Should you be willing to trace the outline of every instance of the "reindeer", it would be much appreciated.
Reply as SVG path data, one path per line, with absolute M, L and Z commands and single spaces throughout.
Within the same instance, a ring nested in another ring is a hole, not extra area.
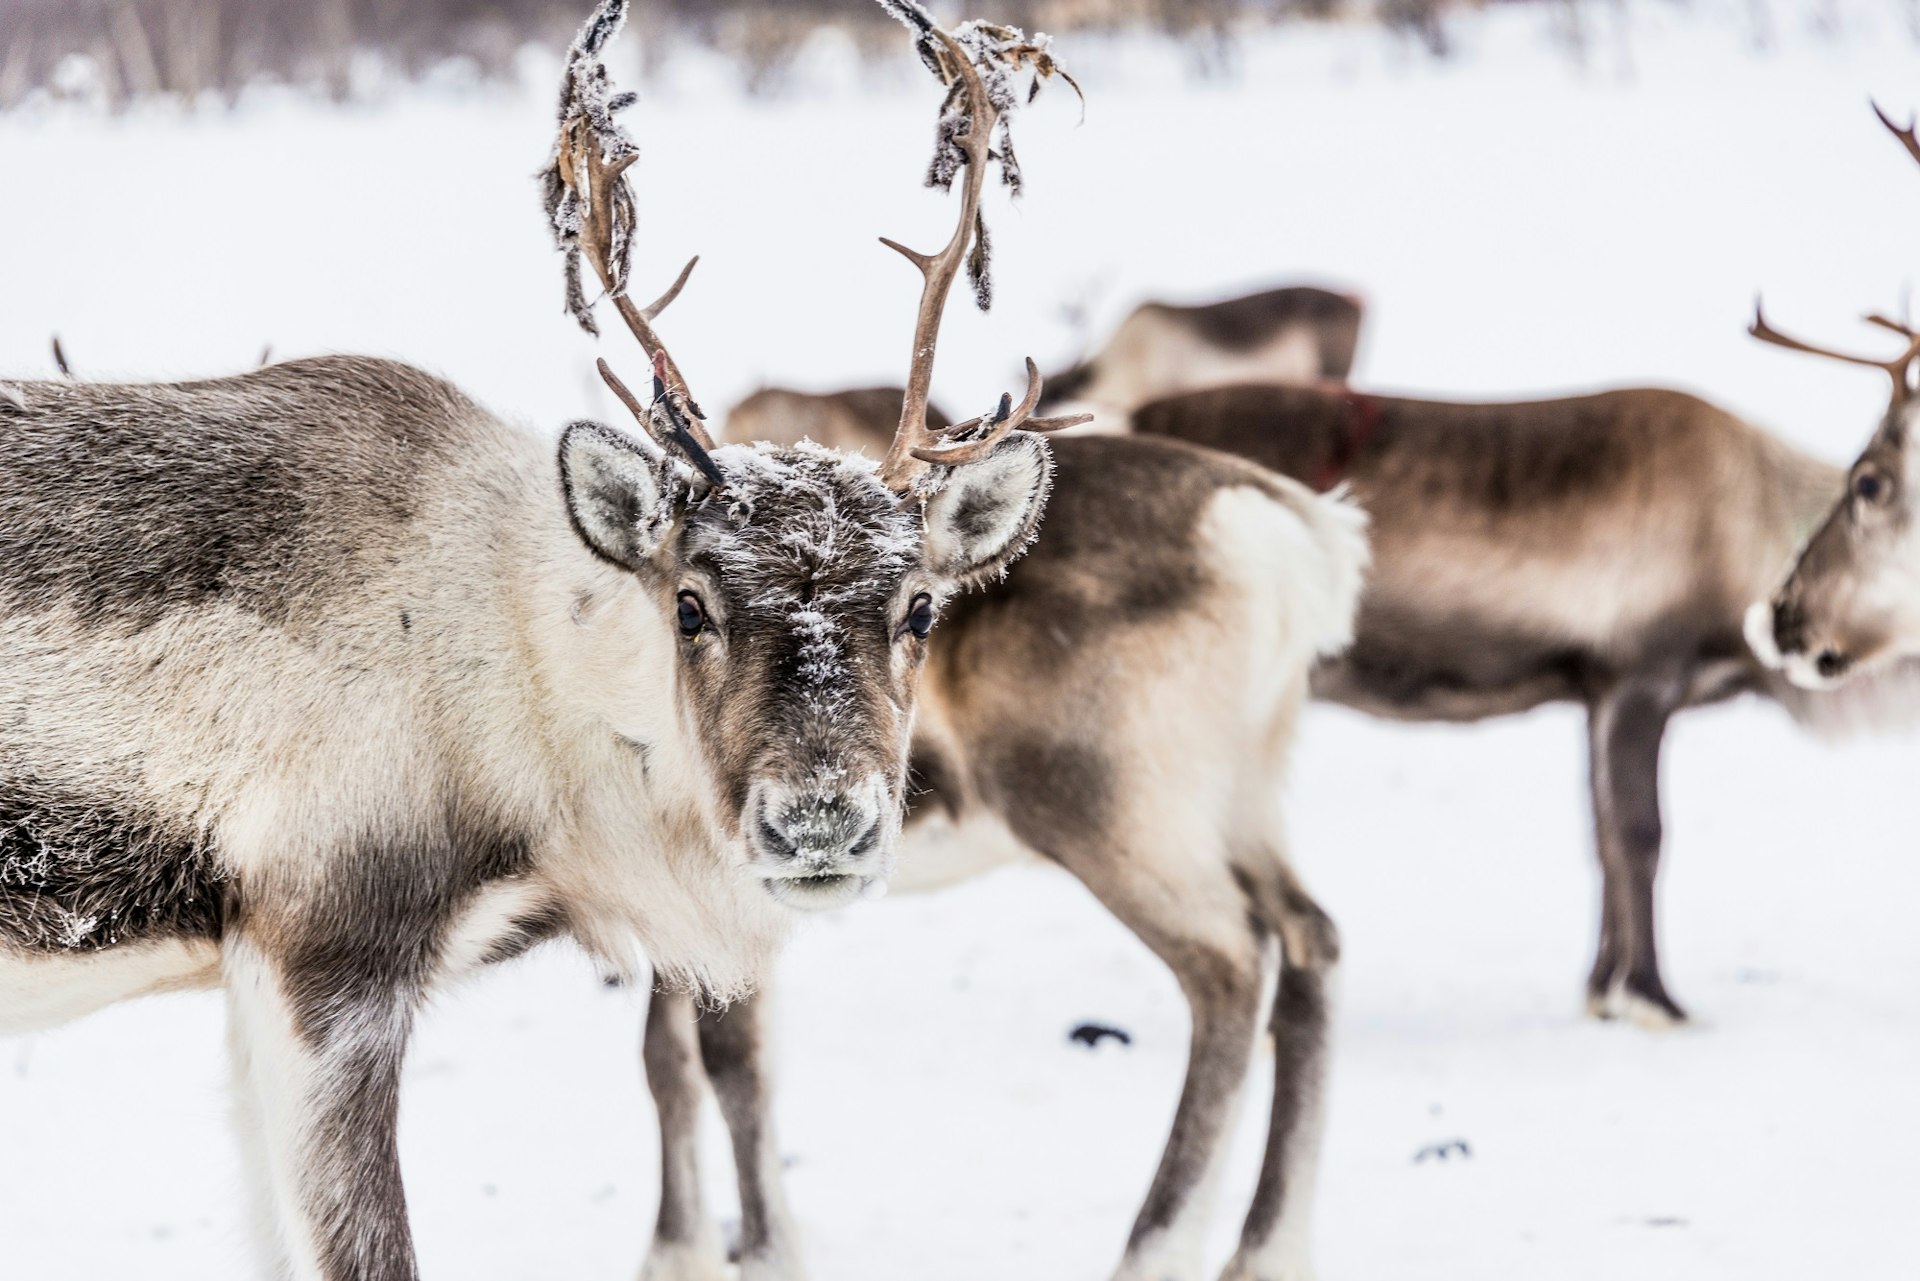
M 1005 580 L 945 607 L 941 647 L 928 658 L 914 731 L 913 790 L 896 887 L 933 888 L 1007 861 L 1045 859 L 1070 870 L 1173 971 L 1192 1010 L 1190 1061 L 1168 1143 L 1133 1227 L 1117 1276 L 1130 1281 L 1196 1278 L 1213 1189 L 1262 1018 L 1263 990 L 1278 952 L 1277 992 L 1264 1012 L 1278 1045 L 1266 1155 L 1228 1281 L 1303 1276 L 1325 1072 L 1328 984 L 1339 949 L 1333 923 L 1307 895 L 1287 859 L 1278 789 L 1313 661 L 1346 643 L 1367 550 L 1359 511 L 1239 460 L 1154 439 L 1088 438 L 1053 442 L 1060 484 L 1049 504 L 1045 535 Z M 643 1057 L 662 1126 L 662 1194 L 644 1277 L 651 1281 L 718 1277 L 724 1261 L 702 1202 L 696 1120 L 703 1079 L 711 1081 L 731 1132 L 742 1208 L 742 1278 L 788 1281 L 803 1274 L 782 1188 L 763 1052 L 766 996 L 696 1015 L 684 995 L 662 993 L 649 1009 Z M 953 237 L 941 255 L 908 254 L 926 276 L 906 392 L 873 413 L 898 411 L 897 443 L 923 420 L 935 349 L 930 331 L 974 228 L 994 109 L 975 64 L 1011 37 L 970 24 L 949 35 L 915 6 L 902 6 L 947 84 L 961 86 L 969 103 L 965 195 Z
M 1116 423 L 1151 399 L 1199 388 L 1249 381 L 1346 381 L 1356 351 L 1364 304 L 1357 295 L 1293 285 L 1199 306 L 1147 302 L 1130 313 L 1099 353 L 1046 381 L 1044 408 L 1092 409 Z M 722 435 L 729 440 L 794 444 L 804 438 L 838 449 L 882 454 L 887 446 L 901 392 L 898 387 L 874 387 L 819 394 L 764 387 L 731 409 Z M 929 421 L 942 427 L 950 420 L 930 407 Z
M 1868 315 L 1868 322 L 1903 336 L 1906 348 L 1890 359 L 1861 356 L 1805 343 L 1774 330 L 1758 310 L 1751 331 L 1757 338 L 1803 352 L 1880 369 L 1891 378 L 1890 403 L 1867 446 L 1832 490 L 1822 519 L 1770 599 L 1757 602 L 1750 617 L 1749 638 L 1757 654 L 1800 687 L 1826 691 L 1844 684 L 1872 687 L 1876 679 L 1920 656 L 1920 537 L 1914 530 L 1912 495 L 1920 481 L 1920 463 L 1908 446 L 1915 423 L 1914 364 L 1920 357 L 1920 333 L 1881 315 Z M 1875 115 L 1919 163 L 1920 143 L 1911 124 L 1901 129 L 1875 104 Z
M 624 174 L 636 155 L 599 54 L 625 18 L 625 0 L 603 0 L 573 46 L 547 195 L 581 324 L 594 324 L 577 282 L 583 254 L 655 366 L 655 399 L 643 406 L 602 369 L 638 414 L 641 436 L 579 421 L 552 443 L 504 424 L 439 378 L 390 361 L 345 356 L 290 361 L 231 378 L 161 385 L 28 382 L 0 385 L 0 1020 L 0 1031 L 38 1029 L 142 993 L 224 986 L 237 1099 L 270 1272 L 307 1281 L 407 1281 L 416 1276 L 395 1138 L 401 1061 L 421 1002 L 452 978 L 552 936 L 571 936 L 614 973 L 633 970 L 637 945 L 665 979 L 721 998 L 744 989 L 766 965 L 794 910 L 839 905 L 887 875 L 900 828 L 914 696 L 933 618 L 958 591 L 997 575 L 1031 540 L 1053 476 L 1049 453 L 1020 415 L 1002 414 L 984 439 L 958 443 L 924 430 L 913 438 L 914 474 L 820 449 L 714 448 L 654 318 L 625 294 L 635 201 Z
M 729 441 L 765 441 L 772 444 L 795 445 L 806 439 L 833 449 L 882 457 L 890 446 L 904 389 L 895 385 L 821 393 L 810 393 L 778 387 L 761 388 L 728 410 L 722 435 Z M 926 411 L 928 425 L 938 428 L 948 426 L 953 420 L 930 401 Z
M 1472 404 L 1371 395 L 1320 387 L 1244 386 L 1196 392 L 1147 404 L 1131 417 L 1133 432 L 1225 450 L 1325 489 L 1343 485 L 1370 515 L 1374 558 L 1351 649 L 1321 665 L 1312 679 L 1315 696 L 1396 720 L 1472 721 L 1561 701 L 1587 709 L 1592 804 L 1603 889 L 1598 948 L 1586 987 L 1589 1013 L 1665 1026 L 1686 1018 L 1661 977 L 1656 950 L 1655 877 L 1663 842 L 1657 780 L 1660 748 L 1670 717 L 1683 709 L 1754 691 L 1781 701 L 1797 718 L 1824 723 L 1840 710 L 1799 693 L 1757 661 L 1743 640 L 1743 615 L 1829 506 L 1840 475 L 1834 469 L 1695 396 L 1667 390 L 1633 389 L 1542 401 Z
M 1136 307 L 1118 326 L 1103 348 L 1082 362 L 1048 379 L 1047 407 L 1091 408 L 1118 421 L 1147 401 L 1192 390 L 1236 383 L 1346 382 L 1355 356 L 1365 304 L 1360 295 L 1292 285 L 1207 304 L 1183 306 L 1153 300 Z

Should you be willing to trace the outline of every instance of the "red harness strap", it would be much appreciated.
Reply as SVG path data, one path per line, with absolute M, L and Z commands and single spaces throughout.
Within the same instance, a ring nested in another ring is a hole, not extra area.
M 1342 480 L 1356 459 L 1374 441 L 1381 419 L 1381 407 L 1377 398 L 1349 390 L 1341 394 L 1348 411 L 1343 433 L 1337 436 L 1331 453 L 1315 472 L 1311 482 L 1316 490 L 1323 492 L 1331 490 Z

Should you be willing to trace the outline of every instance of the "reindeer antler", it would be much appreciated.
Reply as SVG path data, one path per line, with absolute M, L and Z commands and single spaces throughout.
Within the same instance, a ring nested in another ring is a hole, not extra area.
M 1870 106 L 1879 120 L 1902 144 L 1916 162 L 1920 162 L 1920 137 L 1916 137 L 1915 124 L 1911 122 L 1904 128 L 1897 126 L 1894 122 L 1879 106 L 1877 102 L 1870 100 Z
M 931 465 L 955 466 L 977 461 L 1014 430 L 1049 431 L 1089 421 L 1089 416 L 1033 418 L 1043 385 L 1036 364 L 1027 360 L 1028 388 L 1018 407 L 1004 393 L 995 411 L 935 432 L 927 426 L 926 415 L 940 324 L 948 295 L 964 261 L 982 311 L 991 306 L 990 243 L 980 209 L 988 161 L 999 160 L 1004 181 L 1017 194 L 1021 183 L 1007 117 L 1017 102 L 1011 77 L 1029 67 L 1036 73 L 1027 99 L 1037 95 L 1041 80 L 1056 74 L 1079 88 L 1054 62 L 1045 36 L 1030 38 L 1013 28 L 970 21 L 951 34 L 938 26 L 917 0 L 879 0 L 914 33 L 921 58 L 949 90 L 938 122 L 935 156 L 926 183 L 946 191 L 964 168 L 963 193 L 958 223 L 947 245 L 935 255 L 922 254 L 886 237 L 881 242 L 906 257 L 923 275 L 923 284 L 900 423 L 880 470 L 881 480 L 901 494 L 911 494 Z M 999 151 L 992 150 L 997 130 Z
M 1866 322 L 1902 335 L 1908 340 L 1907 348 L 1900 356 L 1888 359 L 1857 355 L 1814 345 L 1788 336 L 1776 330 L 1766 321 L 1760 302 L 1756 300 L 1755 318 L 1749 328 L 1749 333 L 1758 339 L 1793 350 L 1853 364 L 1877 368 L 1888 374 L 1894 385 L 1893 399 L 1898 403 L 1913 393 L 1909 383 L 1909 374 L 1913 361 L 1920 356 L 1920 334 L 1907 326 L 1876 313 L 1865 317 Z
M 590 334 L 599 332 L 580 282 L 580 262 L 584 255 L 619 314 L 654 366 L 655 396 L 652 405 L 643 407 L 602 360 L 597 364 L 604 380 L 654 440 L 685 455 L 717 488 L 725 484 L 708 453 L 715 446 L 682 373 L 651 323 L 680 293 L 699 258 L 691 259 L 663 295 L 647 307 L 636 306 L 627 291 L 637 204 L 625 173 L 639 158 L 638 146 L 613 117 L 635 101 L 634 93 L 616 93 L 600 55 L 624 24 L 629 0 L 602 0 L 569 50 L 560 110 L 560 130 L 552 161 L 541 174 L 549 217 L 559 246 L 566 253 L 567 309 Z
M 1889 360 L 1854 354 L 1817 346 L 1787 336 L 1772 328 L 1765 319 L 1760 303 L 1756 298 L 1755 318 L 1749 328 L 1751 335 L 1764 341 L 1798 351 L 1848 363 L 1878 368 L 1889 375 L 1893 384 L 1893 400 L 1896 406 L 1915 393 L 1909 381 L 1913 363 L 1920 355 L 1920 334 L 1910 326 L 1879 313 L 1867 314 L 1865 322 L 1900 335 L 1907 340 L 1908 346 L 1902 354 Z M 1882 125 L 1898 139 L 1916 162 L 1920 162 L 1920 138 L 1913 123 L 1905 127 L 1898 126 L 1877 103 L 1870 100 L 1870 106 Z

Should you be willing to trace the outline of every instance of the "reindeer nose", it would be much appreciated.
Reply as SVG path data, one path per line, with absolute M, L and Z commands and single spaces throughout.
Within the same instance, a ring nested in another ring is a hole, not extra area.
M 792 866 L 792 874 L 839 870 L 873 851 L 880 834 L 879 816 L 875 807 L 861 799 L 843 794 L 794 800 L 771 795 L 763 805 L 759 820 L 758 843 L 768 859 Z

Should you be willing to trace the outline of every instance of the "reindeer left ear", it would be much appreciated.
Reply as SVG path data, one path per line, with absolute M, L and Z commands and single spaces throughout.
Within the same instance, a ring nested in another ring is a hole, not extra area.
M 1000 573 L 1027 548 L 1035 536 L 1052 483 L 1054 465 L 1050 450 L 1038 434 L 1016 433 L 1009 436 L 984 459 L 954 468 L 944 485 L 926 506 L 925 558 L 928 570 L 963 586 L 977 585 Z
M 559 470 L 565 502 L 575 531 L 590 550 L 607 561 L 632 571 L 641 568 L 658 548 L 672 519 L 670 472 L 662 455 L 651 444 L 589 420 L 572 423 L 562 435 L 559 450 Z

